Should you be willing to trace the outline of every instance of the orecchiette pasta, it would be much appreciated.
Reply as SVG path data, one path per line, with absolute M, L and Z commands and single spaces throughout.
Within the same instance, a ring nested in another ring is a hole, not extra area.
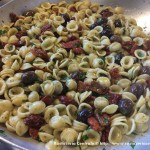
M 148 113 L 150 106 L 150 41 L 149 36 L 145 34 L 142 28 L 138 26 L 135 19 L 125 16 L 123 8 L 118 6 L 114 8 L 99 5 L 88 0 L 81 1 L 76 0 L 71 5 L 65 1 L 60 1 L 57 5 L 47 1 L 42 3 L 33 10 L 27 11 L 18 16 L 12 13 L 10 15 L 11 23 L 0 26 L 0 120 L 0 124 L 5 124 L 8 130 L 15 133 L 20 136 L 26 135 L 45 143 L 45 148 L 49 150 L 62 150 L 62 142 L 66 145 L 75 145 L 79 142 L 81 149 L 87 149 L 88 145 L 97 145 L 107 141 L 113 145 L 122 141 L 124 135 L 129 136 L 134 133 L 142 133 L 147 131 L 149 118 Z

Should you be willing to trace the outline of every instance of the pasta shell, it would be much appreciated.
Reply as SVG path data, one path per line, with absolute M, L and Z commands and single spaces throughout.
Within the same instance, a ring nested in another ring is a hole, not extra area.
M 123 78 L 125 79 L 120 79 L 117 83 L 118 85 L 124 89 L 125 88 L 129 87 L 131 85 L 131 81 L 128 79 Z
M 83 123 L 76 120 L 74 120 L 73 123 L 73 128 L 77 131 L 82 131 L 86 130 L 87 126 L 87 125 Z
M 134 55 L 139 59 L 145 59 L 146 57 L 146 52 L 144 50 L 138 49 L 136 51 L 135 49 Z
M 148 124 L 149 116 L 148 116 L 143 113 L 137 113 L 135 116 L 136 130 L 136 132 L 141 133 L 142 133 L 148 130 Z
M 111 85 L 113 86 L 109 86 L 111 87 L 109 88 L 111 93 L 120 94 L 122 94 L 123 90 L 119 85 Z
M 62 145 L 59 145 L 59 141 L 57 139 L 54 139 L 50 140 L 47 144 L 46 142 L 45 148 L 49 150 L 52 149 L 52 150 L 57 149 L 58 150 L 62 150 Z
M 122 134 L 120 129 L 117 127 L 115 126 L 111 128 L 109 134 L 108 139 L 110 143 L 114 145 L 121 142 L 122 138 Z
M 66 115 L 66 105 L 62 104 L 59 104 L 54 106 L 56 108 L 57 108 L 58 111 L 61 116 L 64 115 Z
M 102 109 L 102 111 L 103 113 L 112 114 L 116 112 L 118 108 L 118 105 L 112 104 L 110 105 L 109 105 Z
M 130 135 L 131 134 L 135 131 L 136 127 L 136 125 L 134 119 L 130 118 L 127 120 L 128 128 L 128 133 L 127 131 L 126 135 Z
M 106 98 L 102 97 L 98 97 L 94 100 L 94 104 L 95 108 L 97 108 L 101 110 L 105 108 L 106 108 L 105 110 L 107 111 L 107 108 L 105 107 L 109 105 L 109 102 Z
M 78 134 L 77 130 L 76 132 L 73 128 L 65 128 L 62 132 L 60 136 L 61 137 L 61 141 L 69 143 L 72 143 L 77 141 Z
M 43 132 L 39 132 L 38 135 L 40 140 L 44 143 L 46 143 L 53 139 L 55 137 L 53 135 Z
M 131 100 L 134 101 L 132 102 L 137 101 L 137 97 L 133 94 L 129 92 L 123 92 L 122 94 L 122 98 L 126 98 Z
M 6 89 L 6 85 L 5 81 L 1 78 L 0 79 L 0 95 L 3 95 Z
M 66 110 L 67 114 L 71 120 L 75 120 L 77 116 L 76 113 L 77 115 L 77 107 L 71 104 L 69 104 L 66 108 Z
M 86 136 L 89 138 L 83 142 L 87 143 L 89 145 L 99 145 L 100 140 L 101 136 L 101 133 L 99 133 L 92 129 L 87 129 L 89 130 L 85 130 L 82 135 L 82 136 Z
M 79 106 L 78 111 L 80 111 L 84 108 L 92 109 L 91 105 L 90 105 L 86 103 L 81 103 Z
M 146 102 L 145 98 L 141 95 L 139 99 L 136 104 L 136 108 L 139 108 L 146 103 Z

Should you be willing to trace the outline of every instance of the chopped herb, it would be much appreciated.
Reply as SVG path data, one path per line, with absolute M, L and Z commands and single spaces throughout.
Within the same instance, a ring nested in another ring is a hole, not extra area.
M 46 78 L 48 79 L 46 80 L 50 80 L 54 81 L 56 79 L 50 76 Z
M 133 132 L 132 134 L 135 135 L 139 135 L 137 133 Z
M 81 74 L 80 72 L 79 76 L 79 80 L 84 80 L 86 76 L 86 74 L 84 73 Z
M 77 47 L 81 47 L 81 43 L 79 41 L 77 44 L 76 42 L 74 46 Z
M 64 75 L 62 75 L 61 78 L 61 80 L 68 80 L 70 78 L 68 76 Z
M 10 52 L 12 50 L 13 46 L 11 44 L 9 47 Z
M 21 31 L 21 28 L 18 26 L 14 27 L 19 31 Z
M 25 87 L 25 85 L 21 82 L 22 83 L 19 83 L 20 88 L 21 87 Z
M 103 95 L 101 96 L 107 99 L 110 97 L 107 95 Z
M 0 130 L 0 134 L 4 134 L 5 132 L 6 131 Z
M 0 35 L 2 35 L 6 33 L 8 31 L 4 30 L 0 30 Z
M 126 33 L 126 29 L 124 27 L 123 29 L 123 35 L 127 34 Z
M 82 135 L 82 140 L 85 141 L 90 138 L 86 135 L 84 135 L 83 137 Z
M 105 61 L 105 57 L 99 56 L 98 58 L 103 60 L 104 61 Z
M 108 119 L 104 117 L 104 121 L 107 125 L 109 123 Z
M 137 144 L 133 141 L 130 141 L 129 144 L 132 148 L 133 150 L 134 148 L 136 145 Z
M 80 149 L 78 150 L 82 150 L 81 145 L 77 145 L 77 147 Z
M 35 46 L 35 44 L 33 43 L 31 43 L 31 46 Z
M 39 142 L 43 142 L 38 138 L 37 141 Z

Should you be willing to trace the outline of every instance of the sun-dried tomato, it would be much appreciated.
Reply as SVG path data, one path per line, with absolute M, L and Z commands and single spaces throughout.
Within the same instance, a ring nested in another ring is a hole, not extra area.
M 70 10 L 70 11 L 77 12 L 76 8 L 75 7 L 71 7 Z
M 147 40 L 145 43 L 145 50 L 148 51 L 150 50 L 150 40 Z
M 70 20 L 76 20 L 76 18 L 72 16 Z
M 37 114 L 32 114 L 28 116 L 29 117 L 24 118 L 25 125 L 31 128 L 39 129 L 45 122 L 43 117 L 41 115 Z
M 100 82 L 92 81 L 90 84 L 89 89 L 88 90 L 93 92 L 91 93 L 96 93 L 100 95 L 104 95 L 104 94 L 108 93 L 108 89 L 103 87 L 98 83 Z
M 0 56 L 0 69 L 2 69 L 2 66 L 5 64 L 2 62 L 2 58 Z
M 132 41 L 125 41 L 127 42 L 122 42 L 122 48 L 128 52 L 130 53 L 131 49 L 132 49 L 134 44 L 136 43 Z
M 32 138 L 36 140 L 38 137 L 38 130 L 34 128 L 29 128 L 29 134 Z
M 71 41 L 77 40 L 77 37 L 72 35 L 70 36 L 68 36 L 68 42 Z
M 18 42 L 12 44 L 18 47 L 24 46 L 26 43 L 27 42 L 23 41 L 19 40 Z
M 108 101 L 109 99 L 109 104 L 117 104 L 120 99 L 121 99 L 121 95 L 119 94 L 112 94 L 112 92 L 109 96 Z
M 80 24 L 78 27 L 78 31 L 82 31 L 83 28 Z
M 95 117 L 92 117 L 88 118 L 88 123 L 91 127 L 93 129 L 96 131 L 102 131 L 103 128 L 101 127 Z
M 78 90 L 79 92 L 83 92 L 88 91 L 90 84 L 87 84 L 81 81 L 79 81 L 78 84 Z
M 66 105 L 66 106 L 70 104 L 72 104 L 76 106 L 78 105 L 74 100 L 67 96 L 59 96 L 59 101 L 60 99 L 61 103 Z
M 0 49 L 3 49 L 5 45 L 6 44 L 0 41 Z
M 51 105 L 53 101 L 53 99 L 47 95 L 46 96 L 42 96 L 41 99 L 46 105 L 47 106 Z
M 103 88 L 98 82 L 94 81 L 93 80 L 90 84 L 89 82 L 88 84 L 81 81 L 79 81 L 78 84 L 78 90 L 79 92 L 92 91 L 92 94 L 95 94 L 97 97 L 97 93 L 99 95 L 103 95 L 107 93 L 108 93 L 109 90 L 107 88 Z
M 31 53 L 36 56 L 41 58 L 46 61 L 50 60 L 49 59 L 49 58 L 46 51 L 41 49 L 35 48 L 31 50 Z
M 109 126 L 105 127 L 105 128 L 102 132 L 101 142 L 105 142 L 108 143 L 108 138 L 110 130 L 110 126 Z
M 112 68 L 109 72 L 111 76 L 111 78 L 116 79 L 120 78 L 121 76 L 119 73 L 119 69 L 117 68 Z
M 52 25 L 48 24 L 44 25 L 41 29 L 41 32 L 44 32 L 49 30 L 52 29 Z
M 80 44 L 80 40 L 72 40 L 74 41 L 70 41 L 62 44 L 62 48 L 69 49 L 71 49 L 77 47 L 78 44 Z
M 134 56 L 135 49 L 136 50 L 140 47 L 135 43 L 132 47 L 131 52 L 130 50 L 130 54 Z
M 150 79 L 149 77 L 146 81 L 147 85 L 147 86 L 150 90 Z
M 109 49 L 104 50 L 106 51 L 106 54 L 107 56 L 111 54 L 109 53 L 111 53 Z
M 19 40 L 22 36 L 26 36 L 28 34 L 24 31 L 20 31 L 16 33 L 16 36 Z
M 16 14 L 12 13 L 9 14 L 9 15 L 11 22 L 15 23 L 19 18 Z
M 76 47 L 78 48 L 73 48 L 73 52 L 78 55 L 79 54 L 83 54 L 84 52 L 84 50 L 80 47 Z
M 106 16 L 106 18 L 112 16 L 114 14 L 108 9 L 106 9 L 102 11 L 101 12 L 100 14 L 103 15 L 101 16 L 105 18 Z
M 110 116 L 109 115 L 104 113 L 104 114 L 101 115 L 97 114 L 96 113 L 96 118 L 101 126 L 104 127 L 110 125 Z

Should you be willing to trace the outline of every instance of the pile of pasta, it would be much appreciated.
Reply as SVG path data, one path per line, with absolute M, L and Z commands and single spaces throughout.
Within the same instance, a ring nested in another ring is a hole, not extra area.
M 44 2 L 33 10 L 28 11 L 23 14 L 18 16 L 13 13 L 10 14 L 11 22 L 0 27 L 0 70 L 0 123 L 5 125 L 9 131 L 14 132 L 20 136 L 29 135 L 33 138 L 45 143 L 45 147 L 50 150 L 59 150 L 63 148 L 59 142 L 79 144 L 81 149 L 86 149 L 88 145 L 98 145 L 102 142 L 107 142 L 113 144 L 120 143 L 124 135 L 130 136 L 133 133 L 142 133 L 148 130 L 148 109 L 150 105 L 150 40 L 149 36 L 145 34 L 142 28 L 138 26 L 134 19 L 124 15 L 124 10 L 120 7 L 108 7 L 85 0 L 86 1 L 79 1 L 69 4 L 64 1 L 54 4 L 48 2 Z M 128 108 L 133 111 L 128 113 Z

